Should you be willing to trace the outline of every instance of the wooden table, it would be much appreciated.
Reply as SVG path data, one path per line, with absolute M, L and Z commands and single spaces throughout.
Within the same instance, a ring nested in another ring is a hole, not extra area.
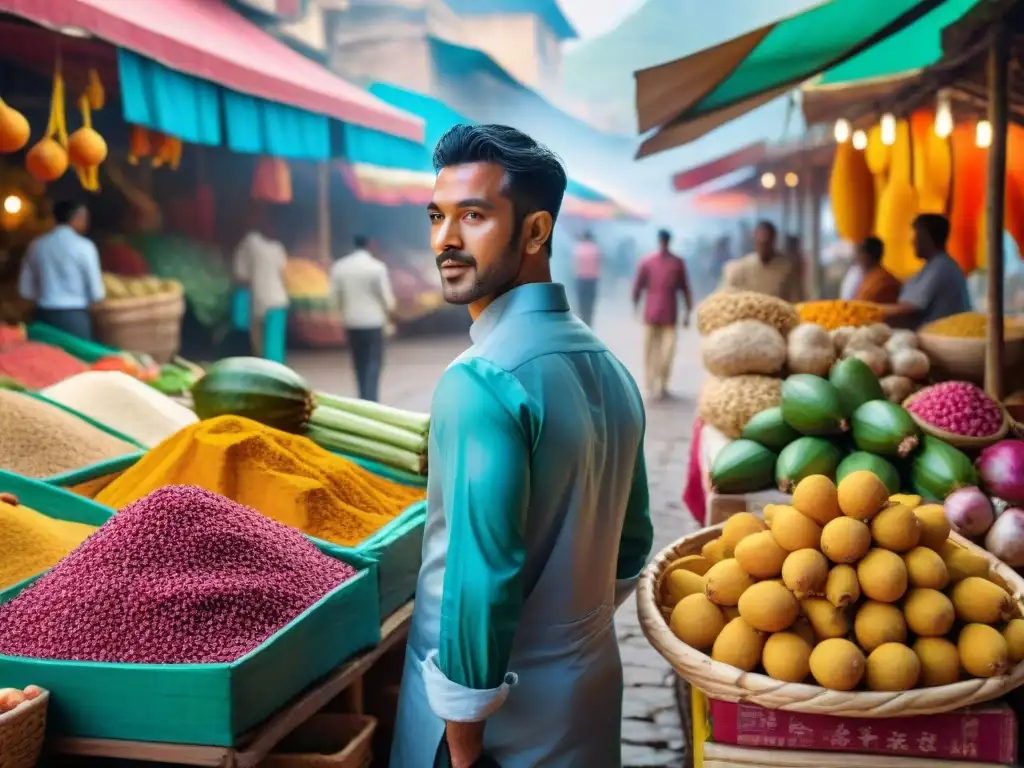
M 376 647 L 349 661 L 307 690 L 253 731 L 243 736 L 236 747 L 220 747 L 103 739 L 63 737 L 52 739 L 47 743 L 50 750 L 61 755 L 81 757 L 96 757 L 224 768 L 252 768 L 265 758 L 278 743 L 343 692 L 360 684 L 365 673 L 387 652 L 407 637 L 413 606 L 412 600 L 386 618 L 382 626 L 381 641 Z

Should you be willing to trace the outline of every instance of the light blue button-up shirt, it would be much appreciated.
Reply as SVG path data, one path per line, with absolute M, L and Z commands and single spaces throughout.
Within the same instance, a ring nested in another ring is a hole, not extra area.
M 76 232 L 68 225 L 59 225 L 50 232 L 35 239 L 30 245 L 20 273 L 19 292 L 23 299 L 34 301 L 39 308 L 50 310 L 69 310 L 86 309 L 90 304 L 102 301 L 105 295 L 98 251 L 94 243 Z

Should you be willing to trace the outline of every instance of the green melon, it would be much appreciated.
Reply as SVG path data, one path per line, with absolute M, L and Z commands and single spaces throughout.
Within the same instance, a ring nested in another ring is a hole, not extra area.
M 801 435 L 785 422 L 780 407 L 773 407 L 757 413 L 749 420 L 742 433 L 741 437 L 758 443 L 777 453 Z
M 710 475 L 713 493 L 737 494 L 766 489 L 771 486 L 776 455 L 762 445 L 751 440 L 738 439 L 725 446 L 718 454 L 713 463 Z
M 835 387 L 822 377 L 806 374 L 795 374 L 788 377 L 783 383 L 781 389 L 781 410 L 784 421 L 798 432 L 804 435 L 816 436 L 838 434 L 846 430 L 847 426 L 841 407 L 839 394 Z
M 224 358 L 210 366 L 205 375 L 192 386 L 193 407 L 201 420 L 223 415 L 235 415 L 251 419 L 271 427 L 294 433 L 303 433 L 315 406 L 315 399 L 305 379 L 286 366 L 275 362 L 253 357 Z
M 854 356 L 835 363 L 829 374 L 829 381 L 837 390 L 844 416 L 851 417 L 858 407 L 869 401 L 886 399 L 878 378 L 866 363 Z
M 778 489 L 783 492 L 790 493 L 800 481 L 809 476 L 819 474 L 835 479 L 837 468 L 843 455 L 838 447 L 828 440 L 820 437 L 805 436 L 798 439 L 784 448 L 778 457 L 775 467 L 775 478 Z
M 859 450 L 883 456 L 905 458 L 918 447 L 920 440 L 920 429 L 907 411 L 899 405 L 883 400 L 872 400 L 858 407 L 851 420 L 851 431 L 855 445 Z
M 841 461 L 836 472 L 836 481 L 838 485 L 847 475 L 853 472 L 863 470 L 870 471 L 883 481 L 891 495 L 899 493 L 901 484 L 899 472 L 893 464 L 882 457 L 863 451 L 859 451 L 849 455 Z

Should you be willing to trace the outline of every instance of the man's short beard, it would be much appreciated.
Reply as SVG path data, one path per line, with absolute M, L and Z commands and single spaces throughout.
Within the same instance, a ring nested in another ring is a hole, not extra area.
M 442 289 L 444 300 L 449 304 L 462 306 L 471 304 L 489 296 L 498 296 L 508 291 L 513 285 L 519 272 L 520 262 L 518 251 L 520 228 L 518 224 L 500 259 L 484 272 L 480 272 L 478 267 L 473 267 L 473 282 L 469 288 L 457 288 L 448 284 L 442 279 Z

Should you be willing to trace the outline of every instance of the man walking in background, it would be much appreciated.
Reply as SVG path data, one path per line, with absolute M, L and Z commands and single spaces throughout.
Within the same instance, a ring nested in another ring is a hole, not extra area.
M 678 298 L 681 293 L 685 304 L 683 326 L 688 327 L 693 301 L 686 266 L 683 260 L 670 251 L 671 234 L 666 230 L 660 230 L 658 234 L 659 250 L 642 261 L 637 272 L 633 288 L 633 302 L 635 310 L 643 296 L 644 300 L 643 322 L 645 327 L 644 354 L 647 396 L 653 399 L 663 399 L 669 396 L 668 383 L 674 359 L 677 338 Z
M 574 246 L 573 255 L 577 295 L 578 311 L 578 317 L 589 326 L 592 326 L 602 262 L 602 254 L 599 247 L 590 231 L 584 231 Z
M 777 229 L 770 221 L 762 221 L 757 224 L 754 234 L 754 252 L 727 264 L 723 273 L 722 287 L 726 290 L 745 290 L 771 295 L 793 303 L 803 301 L 803 277 L 798 256 L 780 252 L 777 247 Z
M 379 398 L 379 385 L 383 362 L 385 330 L 397 306 L 386 265 L 372 254 L 366 237 L 357 235 L 354 239 L 355 251 L 335 262 L 330 273 L 332 292 L 343 318 L 355 370 L 360 399 L 377 402 Z
M 270 236 L 266 222 L 254 215 L 254 226 L 238 245 L 234 257 L 234 274 L 237 282 L 248 288 L 250 303 L 249 327 L 252 350 L 255 355 L 283 363 L 287 319 L 288 295 L 284 280 L 284 272 L 287 265 L 288 255 L 282 243 Z
M 55 228 L 31 242 L 19 276 L 19 292 L 22 298 L 35 302 L 35 319 L 85 340 L 92 340 L 92 324 L 88 306 L 103 300 L 105 296 L 98 251 L 94 243 L 84 236 L 89 224 L 89 213 L 85 206 L 79 203 L 63 201 L 54 205 Z

